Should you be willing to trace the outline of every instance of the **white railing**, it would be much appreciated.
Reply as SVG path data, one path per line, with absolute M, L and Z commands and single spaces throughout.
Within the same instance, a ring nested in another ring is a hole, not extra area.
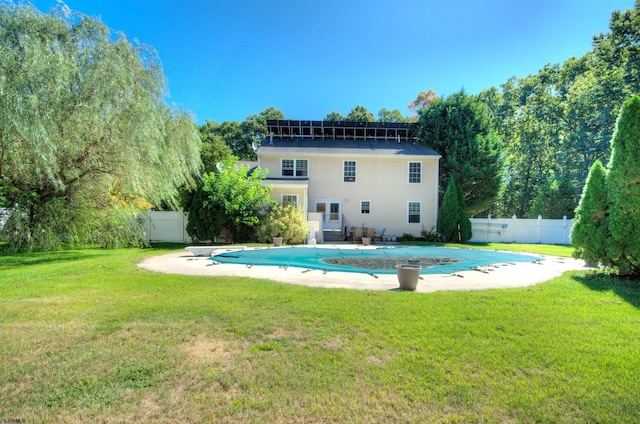
M 570 244 L 570 234 L 573 223 L 573 220 L 567 219 L 566 216 L 562 219 L 544 219 L 540 216 L 536 219 L 521 219 L 514 216 L 510 218 L 493 218 L 490 216 L 487 218 L 471 218 L 473 236 L 471 242 L 525 243 L 542 244 Z

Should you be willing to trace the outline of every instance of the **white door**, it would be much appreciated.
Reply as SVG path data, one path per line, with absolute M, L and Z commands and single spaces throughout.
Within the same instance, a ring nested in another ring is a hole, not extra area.
M 342 229 L 342 218 L 341 203 L 340 201 L 326 200 L 316 200 L 315 203 L 315 212 L 323 214 L 323 229 Z

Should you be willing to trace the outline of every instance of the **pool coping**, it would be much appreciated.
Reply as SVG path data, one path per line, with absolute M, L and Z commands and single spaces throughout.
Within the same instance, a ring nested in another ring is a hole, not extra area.
M 207 257 L 197 257 L 183 251 L 179 251 L 147 258 L 137 265 L 141 268 L 155 272 L 200 276 L 232 276 L 271 280 L 283 283 L 303 285 L 312 287 L 369 290 L 393 290 L 398 288 L 397 276 L 393 274 L 374 274 L 332 271 L 327 272 L 291 267 L 261 266 L 252 266 L 233 264 L 216 264 Z M 542 257 L 541 261 L 515 263 L 496 267 L 484 267 L 480 270 L 461 271 L 453 274 L 422 274 L 416 292 L 428 292 L 458 290 L 481 290 L 531 286 L 557 277 L 570 270 L 587 270 L 584 261 L 570 258 L 540 255 L 523 252 L 528 255 Z M 326 245 L 326 247 L 355 248 L 366 248 L 361 245 L 344 245 Z

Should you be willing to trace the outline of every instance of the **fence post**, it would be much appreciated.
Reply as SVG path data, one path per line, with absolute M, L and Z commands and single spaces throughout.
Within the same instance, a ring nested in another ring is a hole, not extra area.
M 542 242 L 541 232 L 542 222 L 542 217 L 540 214 L 538 217 L 537 231 L 537 235 L 538 243 L 541 244 Z
M 567 217 L 565 214 L 563 217 L 563 243 L 568 244 L 570 244 L 569 236 L 567 231 L 568 223 Z
M 151 235 L 151 208 L 149 207 L 146 212 L 146 226 L 147 232 L 146 230 L 147 236 L 147 242 L 150 243 Z
M 512 217 L 512 242 L 516 243 L 516 227 L 517 219 L 515 213 Z
M 490 222 L 491 218 L 491 214 L 488 214 L 487 223 L 486 238 L 486 242 L 489 243 L 490 234 L 491 226 Z

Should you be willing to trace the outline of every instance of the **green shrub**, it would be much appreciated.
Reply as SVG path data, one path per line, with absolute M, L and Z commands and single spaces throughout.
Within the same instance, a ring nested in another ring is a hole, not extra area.
M 413 235 L 408 233 L 404 233 L 400 238 L 399 236 L 399 241 L 415 241 L 416 239 L 417 238 Z
M 438 242 L 442 241 L 440 235 L 435 231 L 435 227 L 431 227 L 433 228 L 429 231 L 428 231 L 423 228 L 421 232 L 421 237 L 422 241 L 431 242 Z
M 450 178 L 442 205 L 439 210 L 437 225 L 437 230 L 440 235 L 445 241 L 452 242 L 466 243 L 471 237 L 471 223 L 465 209 L 464 197 L 461 191 L 458 187 L 454 178 Z
M 634 96 L 623 104 L 612 141 L 612 149 L 611 158 L 608 166 L 607 185 L 607 192 L 609 207 L 608 226 L 610 234 L 606 249 L 608 262 L 604 264 L 617 268 L 620 275 L 640 275 L 640 135 L 640 96 Z
M 258 240 L 262 242 L 271 242 L 274 237 L 282 237 L 285 244 L 301 244 L 306 240 L 309 230 L 307 224 L 306 215 L 303 210 L 292 205 L 288 204 L 286 205 L 276 205 L 271 210 L 263 219 L 257 230 Z
M 590 169 L 580 202 L 576 210 L 575 221 L 571 231 L 571 242 L 575 249 L 575 256 L 584 259 L 588 265 L 596 266 L 601 263 L 606 256 L 606 241 L 608 237 L 607 211 L 608 205 L 606 185 L 606 171 L 600 161 L 596 161 Z

